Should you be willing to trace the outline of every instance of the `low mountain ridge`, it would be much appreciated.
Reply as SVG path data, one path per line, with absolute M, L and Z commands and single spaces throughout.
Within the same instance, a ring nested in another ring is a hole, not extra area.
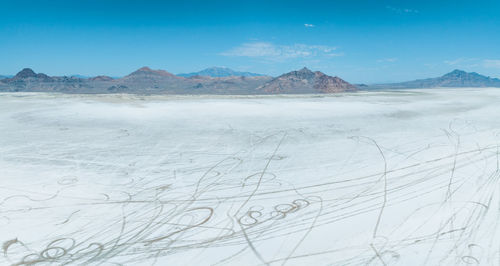
M 369 88 L 371 89 L 384 88 L 424 88 L 447 87 L 500 87 L 500 79 L 496 78 L 492 78 L 487 76 L 481 75 L 475 72 L 465 72 L 465 71 L 456 69 L 451 72 L 444 75 L 440 77 L 423 79 L 397 83 L 381 84 L 370 85 Z
M 99 76 L 83 79 L 72 76 L 50 77 L 41 73 L 36 73 L 30 69 L 24 69 L 12 78 L 0 80 L 0 91 L 22 91 L 45 92 L 84 93 L 134 93 L 157 94 L 256 94 L 255 88 L 263 84 L 271 79 L 271 77 L 265 76 L 257 76 L 253 77 L 239 76 L 218 77 L 196 76 L 188 78 L 180 77 L 164 70 L 153 70 L 148 67 L 143 67 L 125 76 L 114 79 L 107 76 Z

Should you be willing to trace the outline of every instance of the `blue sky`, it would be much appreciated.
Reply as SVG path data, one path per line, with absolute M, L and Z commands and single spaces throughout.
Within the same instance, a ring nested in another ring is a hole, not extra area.
M 0 74 L 14 74 L 26 66 L 51 75 L 67 75 L 74 74 L 123 76 L 142 66 L 178 73 L 197 71 L 210 66 L 225 66 L 237 70 L 276 75 L 306 66 L 312 69 L 339 76 L 353 83 L 367 83 L 399 81 L 438 76 L 457 68 L 500 78 L 500 1 L 423 0 L 415 1 L 296 1 L 292 0 L 282 1 L 187 1 L 112 1 L 108 0 L 68 1 L 0 1 Z

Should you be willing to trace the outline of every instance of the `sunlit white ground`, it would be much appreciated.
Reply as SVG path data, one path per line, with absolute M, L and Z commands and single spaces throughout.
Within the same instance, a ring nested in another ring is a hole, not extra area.
M 0 94 L 0 259 L 0 265 L 121 265 L 488 265 L 500 265 L 500 184 L 499 179 L 500 89 L 434 89 L 385 92 L 364 92 L 326 97 L 150 97 L 120 95 L 90 96 L 43 94 Z

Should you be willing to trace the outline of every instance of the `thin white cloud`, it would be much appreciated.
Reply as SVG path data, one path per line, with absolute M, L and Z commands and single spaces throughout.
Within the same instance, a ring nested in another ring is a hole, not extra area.
M 389 63 L 395 62 L 399 59 L 397 58 L 385 58 L 377 60 L 377 62 L 391 62 Z
M 419 10 L 406 8 L 402 8 L 391 6 L 386 6 L 386 10 L 387 9 L 395 13 L 401 14 L 406 13 L 419 13 Z
M 325 54 L 326 56 L 331 57 L 337 57 L 344 56 L 344 53 L 340 52 L 342 53 L 329 53 Z
M 279 61 L 290 59 L 320 57 L 329 57 L 342 56 L 342 53 L 336 53 L 336 47 L 321 45 L 308 45 L 304 44 L 282 45 L 278 45 L 267 42 L 253 42 L 251 43 L 245 43 L 228 51 L 220 53 L 219 55 L 235 57 L 245 57 L 260 58 L 268 60 Z
M 500 69 L 500 60 L 498 59 L 486 59 L 482 61 L 482 63 L 483 67 L 487 68 L 491 68 Z
M 460 59 L 450 60 L 445 60 L 444 63 L 448 65 L 453 66 L 458 64 L 462 62 L 462 59 L 458 58 Z
M 455 59 L 449 60 L 445 60 L 444 63 L 450 66 L 458 68 L 474 68 L 483 66 L 484 68 L 484 63 L 481 62 L 485 61 L 477 58 L 457 58 Z
M 458 59 L 449 60 L 445 60 L 444 63 L 451 66 L 456 67 L 477 68 L 496 69 L 500 69 L 500 59 L 489 59 L 469 58 L 456 58 Z
M 307 23 L 303 25 L 307 28 L 312 28 L 316 26 L 313 24 L 307 24 Z
M 449 60 L 445 60 L 444 63 L 449 65 L 452 66 L 460 65 L 465 63 L 469 63 L 477 59 L 471 58 L 457 58 L 455 59 Z

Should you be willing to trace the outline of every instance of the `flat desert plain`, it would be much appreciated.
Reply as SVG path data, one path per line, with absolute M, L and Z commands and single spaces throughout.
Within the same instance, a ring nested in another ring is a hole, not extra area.
M 22 93 L 0 94 L 0 256 L 0 265 L 395 265 L 500 265 L 500 184 L 499 179 L 500 89 L 470 89 L 464 88 L 363 92 L 333 95 L 248 97 L 186 96 L 77 95 Z

